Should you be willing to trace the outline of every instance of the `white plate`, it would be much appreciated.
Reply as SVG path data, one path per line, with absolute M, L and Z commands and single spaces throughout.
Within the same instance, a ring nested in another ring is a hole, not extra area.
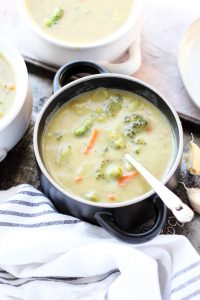
M 192 101 L 200 108 L 200 18 L 199 18 L 193 22 L 183 35 L 180 45 L 178 55 L 178 65 L 181 76 L 186 89 Z

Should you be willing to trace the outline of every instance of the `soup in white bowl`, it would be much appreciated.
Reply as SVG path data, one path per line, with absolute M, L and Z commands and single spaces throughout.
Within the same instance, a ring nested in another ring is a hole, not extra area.
M 51 0 L 18 0 L 18 9 L 21 20 L 21 38 L 37 59 L 46 63 L 53 65 L 60 66 L 70 61 L 77 60 L 90 60 L 98 62 L 104 62 L 104 66 L 109 63 L 108 69 L 115 73 L 132 74 L 139 68 L 141 62 L 140 47 L 140 35 L 142 23 L 142 6 L 143 0 L 111 0 L 107 1 L 103 0 Z M 128 48 L 130 56 L 125 62 L 117 64 L 112 62 L 117 60 Z
M 0 162 L 5 158 L 9 150 L 13 148 L 23 136 L 25 132 L 30 121 L 32 109 L 32 99 L 30 91 L 28 84 L 28 74 L 26 66 L 24 61 L 21 55 L 16 48 L 11 45 L 8 41 L 1 37 L 0 38 L 0 103 L 1 101 L 0 108 L 1 113 L 0 122 Z
M 2 121 L 12 108 L 14 101 L 16 92 L 15 91 L 15 80 L 13 72 L 11 67 L 9 63 L 0 52 L 0 122 Z
M 98 41 L 110 35 L 121 27 L 128 18 L 133 6 L 133 0 L 89 0 L 25 0 L 27 11 L 28 9 L 29 14 L 39 27 L 54 39 L 74 44 L 86 44 Z

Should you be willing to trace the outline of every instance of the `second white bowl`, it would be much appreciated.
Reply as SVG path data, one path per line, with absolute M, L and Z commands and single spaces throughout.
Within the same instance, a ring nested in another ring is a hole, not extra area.
M 104 61 L 108 68 L 108 62 L 114 61 L 118 58 L 132 45 L 130 54 L 132 58 L 129 64 L 132 64 L 132 68 L 124 64 L 125 71 L 121 66 L 118 73 L 134 73 L 140 65 L 141 61 L 139 41 L 141 26 L 142 0 L 133 0 L 133 6 L 128 19 L 121 28 L 109 36 L 103 39 L 93 43 L 75 46 L 69 43 L 58 41 L 44 32 L 34 21 L 26 9 L 25 0 L 20 0 L 18 4 L 22 23 L 22 29 L 23 39 L 29 47 L 34 56 L 39 60 L 46 63 L 59 66 L 67 62 L 77 60 L 91 60 L 96 62 L 100 62 Z M 109 65 L 111 72 L 112 70 L 112 65 Z M 118 71 L 116 65 L 114 71 Z
M 0 52 L 10 65 L 12 69 L 15 79 L 16 93 L 13 105 L 7 116 L 6 115 L 0 124 L 0 162 L 6 157 L 8 151 L 14 147 L 17 144 L 24 134 L 27 128 L 31 118 L 32 106 L 32 99 L 31 94 L 28 83 L 28 74 L 26 66 L 24 61 L 18 50 L 9 43 L 4 38 L 0 37 Z

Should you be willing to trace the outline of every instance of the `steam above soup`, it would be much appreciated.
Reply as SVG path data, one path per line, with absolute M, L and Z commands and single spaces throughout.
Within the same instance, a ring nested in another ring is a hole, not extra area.
M 15 84 L 14 75 L 12 71 L 11 67 L 5 58 L 0 54 L 0 122 L 9 112 L 13 104 L 15 96 Z
M 174 140 L 172 130 L 168 122 L 160 111 L 148 101 L 138 95 L 125 91 L 114 89 L 99 88 L 95 90 L 84 93 L 72 99 L 62 106 L 51 118 L 46 127 L 43 135 L 41 147 L 43 160 L 46 167 L 52 178 L 63 188 L 67 191 L 86 199 L 97 202 L 116 202 L 129 200 L 144 194 L 150 190 L 149 186 L 143 178 L 124 158 L 124 154 L 128 153 L 132 155 L 140 162 L 155 176 L 160 179 L 167 173 L 172 163 L 174 148 Z
M 78 44 L 91 43 L 104 38 L 119 29 L 127 19 L 132 8 L 133 0 L 79 0 L 25 0 L 27 9 L 29 14 L 36 23 L 48 34 L 55 39 L 70 43 Z

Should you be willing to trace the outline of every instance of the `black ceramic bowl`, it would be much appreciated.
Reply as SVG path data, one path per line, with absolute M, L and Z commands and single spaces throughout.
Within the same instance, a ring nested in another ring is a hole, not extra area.
M 166 221 L 167 209 L 161 200 L 155 194 L 153 190 L 135 199 L 124 202 L 114 203 L 94 203 L 73 195 L 66 191 L 56 183 L 47 170 L 42 159 L 41 148 L 40 146 L 43 133 L 50 116 L 64 104 L 72 98 L 82 93 L 101 87 L 118 89 L 130 91 L 143 97 L 149 101 L 159 109 L 165 116 L 172 126 L 174 133 L 175 151 L 173 161 L 170 170 L 163 180 L 163 183 L 167 184 L 172 187 L 175 181 L 175 174 L 181 158 L 183 143 L 183 134 L 181 124 L 178 115 L 169 102 L 168 103 L 160 93 L 146 83 L 131 77 L 123 75 L 107 73 L 103 74 L 97 74 L 84 77 L 69 83 L 69 79 L 78 73 L 102 73 L 107 71 L 94 63 L 86 62 L 76 62 L 63 66 L 57 73 L 54 80 L 54 93 L 47 102 L 40 113 L 35 126 L 34 135 L 34 149 L 37 162 L 39 167 L 42 191 L 49 197 L 60 212 L 68 214 L 84 220 L 91 223 L 100 225 L 113 235 L 121 240 L 132 243 L 141 243 L 146 242 L 156 236 L 162 229 Z M 138 226 L 144 225 L 149 220 L 153 220 L 153 225 L 144 231 L 144 226 L 142 231 L 138 232 Z

